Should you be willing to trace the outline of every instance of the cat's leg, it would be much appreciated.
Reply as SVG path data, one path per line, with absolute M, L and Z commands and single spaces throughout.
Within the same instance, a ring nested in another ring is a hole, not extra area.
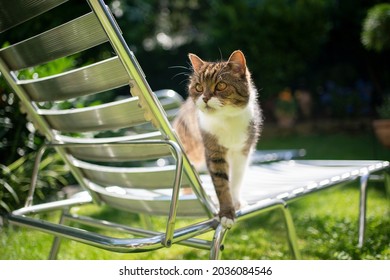
M 249 158 L 248 154 L 244 154 L 241 150 L 237 151 L 232 151 L 229 153 L 230 173 L 230 191 L 231 189 L 233 203 L 236 210 L 246 206 L 247 202 L 241 198 L 241 189 L 246 170 L 249 164 Z
M 208 167 L 215 189 L 219 202 L 220 208 L 219 215 L 221 223 L 224 227 L 229 228 L 234 224 L 235 212 L 235 208 L 233 202 L 232 197 L 229 186 L 229 171 L 228 164 L 225 160 L 222 154 L 214 153 L 212 157 L 207 156 Z
M 216 140 L 205 137 L 205 151 L 207 167 L 213 182 L 214 186 L 219 202 L 220 207 L 219 216 L 221 224 L 226 228 L 231 228 L 234 223 L 235 215 L 235 210 L 229 186 L 229 165 L 227 159 L 227 149 L 217 144 Z

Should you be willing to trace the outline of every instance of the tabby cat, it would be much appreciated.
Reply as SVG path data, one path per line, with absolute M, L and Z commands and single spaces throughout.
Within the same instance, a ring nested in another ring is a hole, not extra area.
M 250 155 L 258 139 L 262 120 L 260 108 L 257 101 L 257 91 L 252 82 L 250 73 L 247 68 L 244 54 L 238 49 L 232 53 L 228 61 L 214 62 L 208 62 L 204 61 L 194 54 L 189 54 L 189 58 L 193 71 L 189 79 L 189 97 L 182 106 L 173 124 L 176 131 L 190 160 L 196 167 L 200 167 L 205 162 L 212 179 L 219 202 L 220 208 L 219 217 L 222 224 L 225 228 L 230 228 L 234 223 L 235 211 L 245 204 L 240 197 L 240 189 Z

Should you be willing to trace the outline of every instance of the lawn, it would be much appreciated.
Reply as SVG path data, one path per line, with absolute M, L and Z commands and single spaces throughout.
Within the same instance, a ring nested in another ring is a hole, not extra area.
M 359 188 L 355 182 L 344 186 L 326 190 L 301 199 L 291 203 L 290 207 L 296 227 L 298 238 L 298 245 L 304 259 L 390 259 L 390 204 L 382 183 L 371 183 L 368 193 L 366 241 L 362 249 L 357 248 Z M 280 213 L 274 212 L 259 216 L 249 221 L 236 224 L 227 236 L 225 243 L 225 249 L 222 255 L 222 259 L 291 259 L 286 240 L 284 224 Z M 259 146 L 263 149 L 302 148 L 307 149 L 307 158 L 328 159 L 390 159 L 390 151 L 382 148 L 373 136 L 369 134 L 352 134 L 339 133 L 331 135 L 318 135 L 298 136 L 293 134 L 283 137 L 264 137 Z M 122 254 L 109 252 L 71 241 L 65 240 L 62 244 L 58 259 L 207 259 L 209 252 L 175 245 L 169 249 L 164 249 L 153 252 L 133 254 Z M 46 234 L 14 227 L 2 227 L 0 231 L 0 259 L 46 259 L 50 249 L 52 237 Z M 90 206 L 78 209 L 79 213 L 88 213 L 108 219 L 129 221 L 130 224 L 139 222 L 138 216 L 132 215 L 126 215 L 115 210 L 105 208 L 99 209 Z M 156 228 L 164 228 L 164 219 L 155 218 L 152 222 Z M 57 219 L 58 215 L 51 215 L 49 219 Z
M 301 136 L 294 134 L 289 134 L 283 137 L 277 137 L 271 136 L 262 138 L 259 142 L 258 149 L 297 149 L 304 148 L 307 152 L 306 159 L 341 159 L 358 160 L 364 159 L 368 160 L 373 159 L 386 160 L 390 160 L 390 149 L 387 149 L 382 146 L 371 132 L 357 133 L 345 133 L 339 132 L 332 134 L 313 134 L 305 136 Z

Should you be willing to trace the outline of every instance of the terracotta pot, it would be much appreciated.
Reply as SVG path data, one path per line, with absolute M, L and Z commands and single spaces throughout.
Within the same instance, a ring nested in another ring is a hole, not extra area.
M 374 120 L 373 124 L 376 135 L 379 140 L 385 147 L 390 148 L 390 119 L 383 119 L 379 120 Z

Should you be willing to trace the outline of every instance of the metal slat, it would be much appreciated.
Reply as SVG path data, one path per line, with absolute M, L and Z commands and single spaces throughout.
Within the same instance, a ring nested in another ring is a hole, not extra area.
M 129 127 L 140 124 L 145 123 L 144 112 L 138 105 L 138 98 L 136 97 L 130 98 L 97 106 L 78 109 L 58 110 L 38 110 L 38 113 L 44 117 L 53 129 L 63 132 L 81 132 L 107 130 Z
M 124 69 L 117 56 L 109 59 L 81 68 L 57 75 L 39 79 L 31 80 L 25 80 L 19 81 L 19 85 L 22 85 L 32 100 L 36 102 L 47 101 L 52 101 L 63 100 L 100 92 L 116 88 L 128 84 L 130 79 L 127 73 Z
M 169 211 L 171 199 L 171 190 L 168 189 L 155 191 L 151 190 L 142 190 L 114 187 L 103 187 L 90 182 L 88 182 L 91 188 L 98 194 L 102 201 L 115 208 L 137 213 L 142 213 L 154 215 L 167 215 Z M 181 194 L 177 215 L 184 217 L 203 217 L 207 215 L 198 198 L 193 194 Z
M 0 50 L 0 55 L 7 64 L 11 70 L 17 70 L 49 62 L 58 58 L 70 55 L 98 45 L 108 40 L 106 35 L 95 15 L 92 12 L 57 27 L 23 41 Z
M 39 0 L 5 0 L 0 2 L 0 33 L 41 14 L 67 1 L 68 0 L 45 0 L 47 1 Z
M 148 144 L 143 145 L 131 146 L 125 143 L 120 144 L 109 144 L 87 145 L 81 145 L 67 148 L 67 151 L 74 156 L 78 158 L 83 160 L 87 160 L 105 162 L 119 162 L 135 160 L 143 160 L 156 159 L 167 156 L 171 156 L 171 152 L 168 146 L 158 146 L 154 145 L 152 146 Z
M 176 169 L 176 165 L 172 165 L 161 167 L 117 167 L 94 164 L 74 159 L 72 163 L 83 171 L 84 177 L 96 184 L 106 187 L 113 187 L 143 189 L 162 189 L 167 188 L 172 191 L 172 186 Z M 188 185 L 188 181 L 184 176 L 182 184 Z
M 70 144 L 84 144 L 93 145 L 100 144 L 126 142 L 144 140 L 161 140 L 162 136 L 159 131 L 147 132 L 149 133 L 131 135 L 119 136 L 99 138 L 90 138 L 88 137 L 84 138 L 68 136 L 59 135 L 55 138 L 58 143 Z
M 138 198 L 134 197 L 133 199 L 116 197 L 112 195 L 103 195 L 98 193 L 102 201 L 110 205 L 115 208 L 123 210 L 137 213 L 141 213 L 155 215 L 162 215 L 166 216 L 168 214 L 170 205 L 170 201 L 168 196 L 163 197 L 159 200 L 142 200 L 142 198 Z M 206 214 L 199 200 L 198 200 L 194 194 L 191 199 L 185 200 L 181 200 L 178 207 L 177 214 L 178 217 L 205 217 Z
M 59 135 L 57 141 L 63 143 L 66 150 L 76 158 L 82 160 L 104 162 L 119 162 L 137 160 L 144 160 L 155 159 L 172 155 L 171 150 L 165 145 L 160 146 L 147 144 L 143 145 L 137 145 L 137 147 L 131 146 L 128 142 L 141 141 L 161 140 L 163 135 L 158 131 L 148 133 L 122 136 L 98 138 L 79 138 Z

